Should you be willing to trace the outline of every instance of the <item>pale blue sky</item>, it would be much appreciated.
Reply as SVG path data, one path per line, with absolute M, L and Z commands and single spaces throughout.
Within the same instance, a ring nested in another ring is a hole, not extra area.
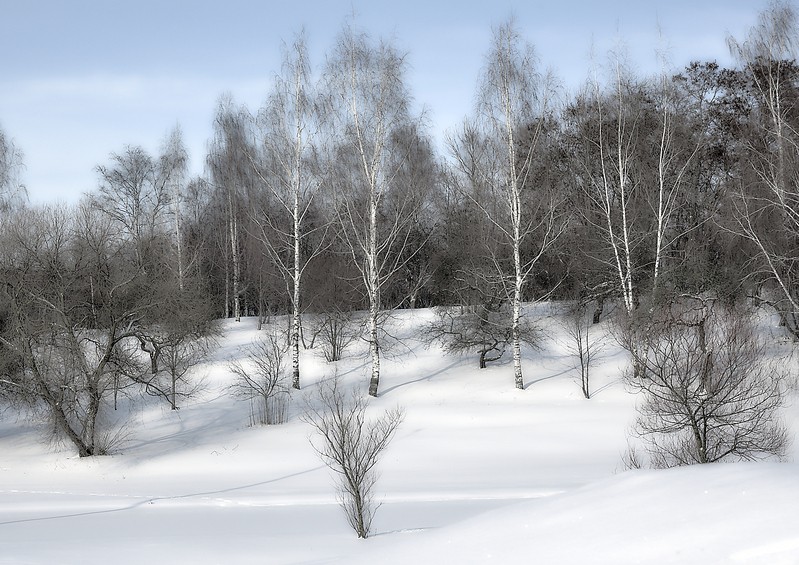
M 96 186 L 95 165 L 106 163 L 109 154 L 133 143 L 156 153 L 167 132 L 178 122 L 183 129 L 195 173 L 201 172 L 216 103 L 224 91 L 255 110 L 268 92 L 271 77 L 279 70 L 280 44 L 305 27 L 314 64 L 319 66 L 343 24 L 355 14 L 354 25 L 374 36 L 391 40 L 407 54 L 410 65 L 408 81 L 418 104 L 427 108 L 435 137 L 457 124 L 470 112 L 476 79 L 490 40 L 491 28 L 513 16 L 526 39 L 535 45 L 543 65 L 552 68 L 569 89 L 585 81 L 593 64 L 591 51 L 599 63 L 621 41 L 626 47 L 631 64 L 643 74 L 658 72 L 656 50 L 665 46 L 677 70 L 692 60 L 714 60 L 730 65 L 725 42 L 728 33 L 740 38 L 756 23 L 758 11 L 766 7 L 766 0 L 640 0 L 636 1 L 518 0 L 471 1 L 403 0 L 254 1 L 86 0 L 0 0 L 0 51 L 3 63 L 0 75 L 0 125 L 25 153 L 24 181 L 34 202 L 73 200 Z

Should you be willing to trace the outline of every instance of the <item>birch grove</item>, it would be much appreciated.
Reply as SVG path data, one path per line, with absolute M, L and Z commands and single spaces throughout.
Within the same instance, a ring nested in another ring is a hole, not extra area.
M 244 267 L 243 262 L 241 215 L 242 202 L 252 183 L 250 178 L 251 168 L 246 158 L 249 150 L 251 153 L 247 116 L 228 100 L 222 102 L 215 120 L 215 136 L 209 160 L 212 181 L 221 194 L 225 213 L 225 222 L 226 246 L 229 251 L 230 277 L 232 304 L 232 316 L 238 323 L 242 318 L 242 294 L 245 289 L 245 281 L 242 276 Z
M 400 348 L 442 344 L 441 355 L 468 354 L 479 368 L 503 364 L 517 389 L 529 387 L 530 350 L 549 347 L 537 325 L 544 300 L 559 301 L 577 314 L 568 329 L 579 361 L 583 394 L 589 398 L 590 336 L 613 335 L 629 353 L 635 378 L 669 367 L 696 358 L 712 373 L 710 344 L 727 330 L 712 317 L 724 310 L 744 312 L 747 325 L 766 307 L 778 316 L 784 333 L 799 342 L 799 25 L 790 1 L 773 0 L 746 37 L 727 39 L 735 65 L 698 60 L 677 71 L 665 64 L 651 77 L 627 63 L 623 53 L 609 52 L 608 64 L 572 93 L 560 86 L 554 71 L 546 71 L 514 20 L 494 28 L 476 82 L 473 111 L 452 117 L 457 129 L 436 131 L 423 103 L 412 98 L 413 65 L 395 45 L 346 25 L 314 68 L 315 46 L 302 33 L 284 47 L 280 69 L 255 89 L 262 102 L 257 115 L 225 94 L 215 111 L 201 171 L 191 171 L 188 141 L 179 126 L 170 130 L 157 155 L 137 143 L 122 146 L 94 169 L 97 183 L 77 206 L 44 206 L 27 203 L 21 148 L 0 128 L 0 395 L 48 417 L 82 456 L 106 453 L 112 446 L 103 441 L 104 411 L 127 409 L 147 395 L 164 399 L 176 411 L 199 385 L 191 376 L 213 346 L 214 319 L 229 317 L 236 332 L 269 329 L 269 348 L 250 347 L 255 358 L 279 368 L 281 398 L 291 401 L 281 378 L 289 365 L 294 390 L 313 382 L 300 362 L 315 355 L 332 371 L 350 355 L 369 355 L 361 377 L 371 397 L 379 394 L 386 356 Z M 433 308 L 428 325 L 416 336 L 408 336 L 395 309 Z M 705 403 L 708 390 L 704 368 L 690 402 Z M 651 378 L 633 383 L 642 394 L 656 393 Z M 744 383 L 748 401 L 760 394 Z M 662 349 L 682 346 L 677 358 Z M 296 414 L 280 401 L 280 414 Z
M 748 163 L 755 175 L 741 184 L 735 198 L 736 218 L 735 230 L 754 245 L 775 292 L 761 298 L 775 307 L 785 325 L 795 336 L 799 336 L 799 277 L 795 268 L 797 249 L 793 242 L 799 233 L 799 182 L 796 175 L 799 170 L 799 131 L 795 118 L 799 68 L 796 63 L 799 52 L 799 25 L 795 11 L 787 2 L 777 2 L 761 16 L 758 24 L 742 43 L 730 37 L 729 43 L 733 53 L 742 65 L 760 109 L 754 125 L 761 137 L 750 144 L 747 151 Z

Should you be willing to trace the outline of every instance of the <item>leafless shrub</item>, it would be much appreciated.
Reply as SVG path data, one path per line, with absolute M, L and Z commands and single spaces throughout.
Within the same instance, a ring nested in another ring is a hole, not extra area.
M 128 352 L 128 356 L 134 354 L 142 359 L 149 357 L 148 369 L 139 369 L 126 375 L 131 381 L 140 385 L 147 394 L 162 398 L 168 402 L 172 410 L 178 410 L 178 399 L 190 399 L 204 388 L 204 378 L 194 379 L 193 369 L 202 363 L 216 343 L 214 331 L 210 329 L 203 332 L 182 330 L 164 332 L 153 329 L 146 334 L 141 333 L 136 336 L 135 352 Z
M 764 344 L 755 333 L 750 316 L 739 312 L 714 310 L 699 321 L 675 317 L 672 310 L 668 315 L 654 315 L 648 322 L 640 322 L 628 333 L 634 341 L 645 342 L 644 346 L 631 348 L 641 374 L 627 379 L 631 390 L 644 394 L 633 432 L 642 442 L 652 466 L 659 468 L 690 464 L 735 460 L 755 460 L 784 455 L 788 442 L 787 429 L 780 423 L 779 412 L 783 404 L 785 389 L 785 374 L 777 365 L 767 359 Z
M 594 315 L 589 316 L 586 303 L 576 303 L 568 308 L 561 322 L 567 336 L 565 344 L 567 351 L 576 359 L 576 366 L 580 372 L 580 382 L 582 392 L 586 399 L 590 399 L 591 395 L 589 380 L 591 367 L 604 347 L 603 337 L 594 334 L 598 332 L 591 331 Z
M 243 360 L 233 362 L 229 369 L 237 376 L 237 380 L 232 387 L 235 395 L 251 401 L 250 425 L 268 425 L 284 423 L 286 419 L 290 392 L 288 353 L 288 345 L 282 335 L 270 334 L 254 341 Z
M 641 455 L 634 445 L 628 443 L 628 447 L 622 456 L 622 462 L 624 469 L 630 470 L 631 469 L 640 469 L 644 468 L 644 464 L 641 458 Z
M 345 350 L 356 340 L 361 337 L 363 330 L 362 323 L 356 319 L 354 313 L 335 309 L 321 315 L 318 323 L 312 334 L 311 347 L 315 345 L 317 339 L 321 340 L 323 354 L 327 362 L 335 362 L 342 358 Z
M 485 368 L 488 363 L 500 360 L 512 342 L 512 330 L 511 319 L 505 305 L 490 303 L 481 305 L 466 305 L 436 308 L 436 319 L 425 328 L 425 337 L 431 342 L 439 342 L 447 352 L 460 354 L 474 352 L 479 354 L 478 362 L 480 369 Z M 534 346 L 540 341 L 540 331 L 527 318 L 520 318 L 519 323 L 519 334 L 521 343 Z
M 177 398 L 190 398 L 202 388 L 203 384 L 202 380 L 189 381 L 189 373 L 206 358 L 212 343 L 208 338 L 186 338 L 168 340 L 163 347 L 161 357 L 163 372 L 168 380 L 169 398 L 170 405 L 172 410 L 178 409 Z
M 346 395 L 337 379 L 321 385 L 316 399 L 310 402 L 303 420 L 312 426 L 317 439 L 312 445 L 324 463 L 338 475 L 338 498 L 348 520 L 360 539 L 368 537 L 377 506 L 374 501 L 374 489 L 378 476 L 375 469 L 381 454 L 386 448 L 404 417 L 404 410 L 400 408 L 389 409 L 377 418 L 367 419 L 368 400 L 355 392 Z

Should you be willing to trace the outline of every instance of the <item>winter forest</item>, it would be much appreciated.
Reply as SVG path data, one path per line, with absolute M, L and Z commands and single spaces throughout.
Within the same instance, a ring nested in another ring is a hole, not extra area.
M 4 443 L 32 428 L 46 449 L 81 460 L 125 456 L 131 422 L 156 405 L 164 419 L 188 411 L 209 386 L 200 375 L 239 324 L 252 323 L 257 337 L 214 367 L 230 377 L 220 393 L 236 400 L 253 427 L 303 426 L 299 438 L 337 479 L 337 498 L 358 538 L 371 534 L 378 461 L 415 410 L 412 405 L 381 404 L 391 372 L 413 348 L 397 320 L 413 320 L 413 336 L 446 360 L 519 395 L 535 397 L 539 381 L 528 374 L 533 358 L 545 358 L 553 326 L 563 338 L 562 348 L 576 361 L 567 378 L 585 406 L 597 402 L 599 358 L 613 349 L 621 360 L 611 375 L 636 409 L 618 428 L 630 448 L 611 454 L 624 469 L 662 469 L 702 463 L 779 460 L 789 455 L 794 433 L 784 414 L 796 399 L 796 344 L 799 340 L 799 20 L 790 3 L 777 1 L 761 14 L 748 36 L 727 39 L 737 64 L 730 69 L 698 57 L 690 66 L 641 77 L 620 52 L 608 55 L 577 91 L 566 92 L 512 19 L 494 29 L 475 88 L 473 112 L 438 144 L 406 81 L 407 55 L 355 26 L 345 26 L 323 60 L 311 62 L 302 33 L 284 46 L 282 65 L 260 108 L 244 108 L 227 95 L 220 98 L 207 151 L 204 174 L 192 177 L 180 127 L 169 130 L 157 155 L 134 144 L 110 149 L 108 160 L 96 166 L 97 187 L 74 205 L 29 205 L 21 181 L 25 148 L 15 145 L 12 131 L 0 131 L 0 401 Z

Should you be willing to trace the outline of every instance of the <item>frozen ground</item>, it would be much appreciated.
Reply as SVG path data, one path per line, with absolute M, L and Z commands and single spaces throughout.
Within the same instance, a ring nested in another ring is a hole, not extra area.
M 546 323 L 549 339 L 541 350 L 526 352 L 526 391 L 515 391 L 508 364 L 478 371 L 474 357 L 451 357 L 421 344 L 418 329 L 431 313 L 424 311 L 399 313 L 394 330 L 407 338 L 408 349 L 399 349 L 384 363 L 380 397 L 372 403 L 375 409 L 402 405 L 407 416 L 382 461 L 378 492 L 383 503 L 375 520 L 373 538 L 357 540 L 338 507 L 330 475 L 308 443 L 309 427 L 296 417 L 303 404 L 300 393 L 293 400 L 294 417 L 283 426 L 248 428 L 249 403 L 232 398 L 226 389 L 232 378 L 227 366 L 257 334 L 254 319 L 226 323 L 220 349 L 196 374 L 206 380 L 204 392 L 175 412 L 150 399 L 132 416 L 120 455 L 80 460 L 67 446 L 48 448 L 35 424 L 12 419 L 8 412 L 0 421 L 0 563 L 541 563 L 545 564 L 628 563 L 799 563 L 799 467 L 795 442 L 788 462 L 716 465 L 660 471 L 623 471 L 621 457 L 627 446 L 626 431 L 634 416 L 634 401 L 618 379 L 625 357 L 611 345 L 593 371 L 593 399 L 583 399 L 571 362 L 558 339 L 561 331 L 551 319 Z M 307 391 L 335 372 L 315 351 L 304 352 L 304 378 Z M 344 384 L 366 387 L 367 359 L 356 355 L 338 363 L 338 373 Z M 799 411 L 794 403 L 784 412 L 791 429 L 799 431 Z

